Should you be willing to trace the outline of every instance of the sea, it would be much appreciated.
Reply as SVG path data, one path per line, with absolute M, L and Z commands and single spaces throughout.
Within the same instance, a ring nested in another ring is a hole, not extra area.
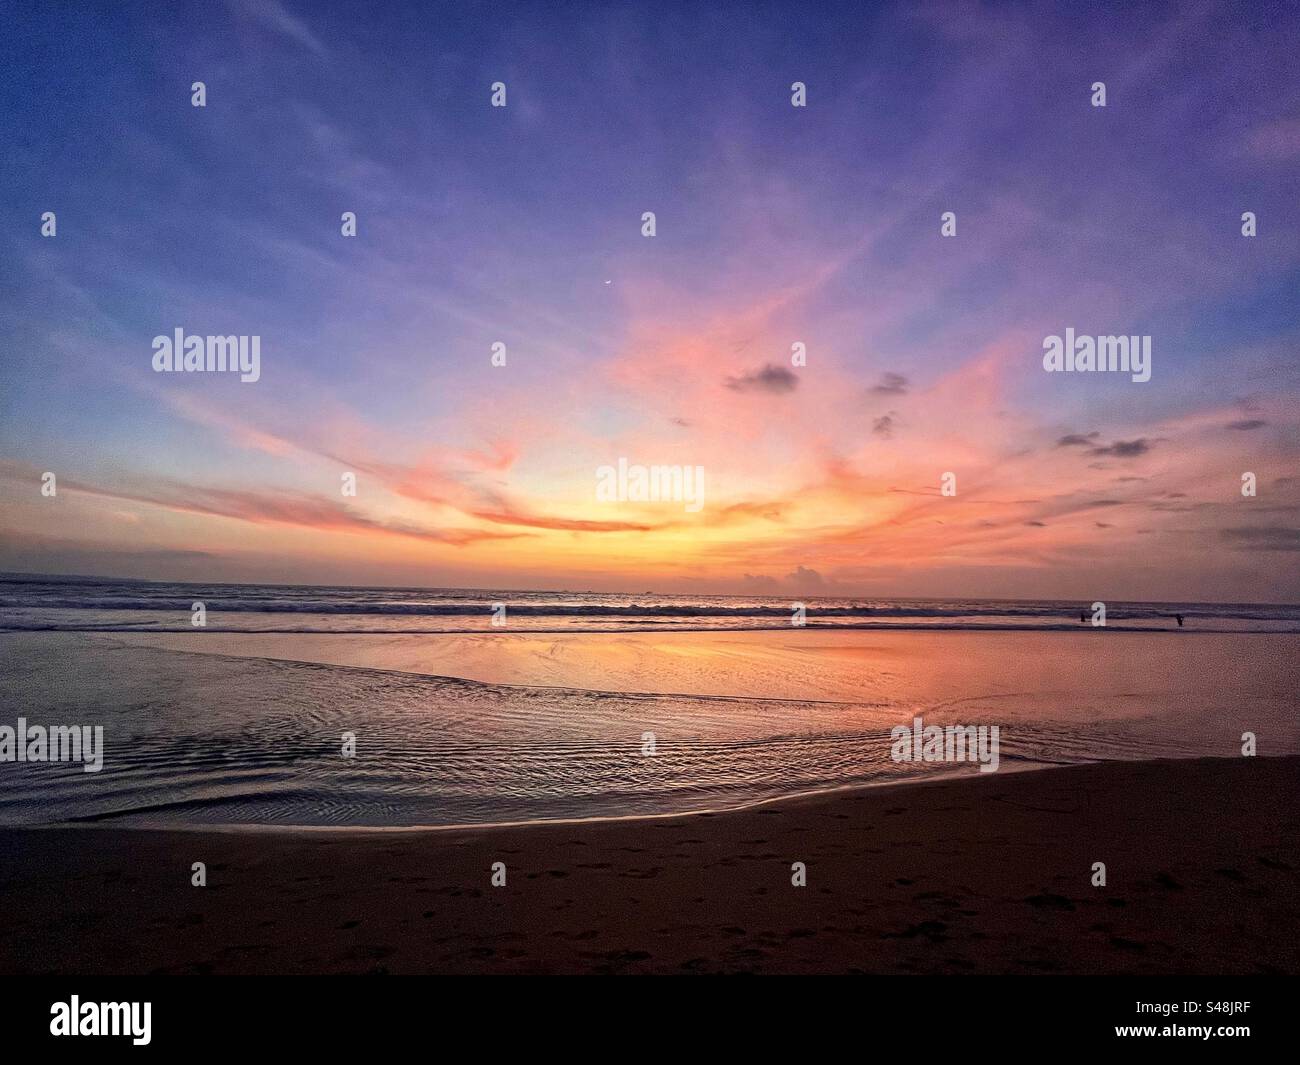
M 330 829 L 440 827 L 681 814 L 734 808 L 812 792 L 980 772 L 975 763 L 904 763 L 893 758 L 892 730 L 920 719 L 926 724 L 999 727 L 999 773 L 1091 761 L 1300 754 L 1300 608 L 1294 605 L 1106 602 L 1105 626 L 1092 625 L 1092 602 L 730 596 L 205 584 L 9 574 L 0 576 L 0 730 L 25 725 L 102 727 L 105 764 L 96 774 L 75 763 L 0 761 L 0 824 Z
M 900 599 L 815 596 L 720 596 L 608 593 L 604 592 L 377 588 L 175 583 L 115 579 L 0 574 L 0 631 L 192 631 L 195 604 L 202 604 L 206 629 L 276 633 L 343 632 L 387 634 L 491 631 L 494 627 L 552 632 L 789 629 L 800 605 L 807 626 L 844 628 L 979 629 L 1077 629 L 1084 614 L 1091 624 L 1093 602 L 977 599 Z M 1106 625 L 1112 628 L 1167 629 L 1180 614 L 1186 625 L 1201 632 L 1300 632 L 1300 605 L 1106 602 Z

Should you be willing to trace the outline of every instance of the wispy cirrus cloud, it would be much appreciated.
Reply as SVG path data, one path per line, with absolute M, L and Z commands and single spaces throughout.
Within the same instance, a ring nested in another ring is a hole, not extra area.
M 227 0 L 227 6 L 238 16 L 267 28 L 323 57 L 328 56 L 328 50 L 312 31 L 304 20 L 293 14 L 281 0 Z
M 96 484 L 65 476 L 57 481 L 57 490 L 118 502 L 142 504 L 178 512 L 262 524 L 288 525 L 305 529 L 396 536 L 461 547 L 487 540 L 511 539 L 524 534 L 499 533 L 474 529 L 432 528 L 401 520 L 386 520 L 369 516 L 342 502 L 317 495 L 282 491 L 255 491 L 161 481 L 147 486 L 123 487 Z M 40 470 L 0 460 L 0 476 L 38 486 L 41 480 Z

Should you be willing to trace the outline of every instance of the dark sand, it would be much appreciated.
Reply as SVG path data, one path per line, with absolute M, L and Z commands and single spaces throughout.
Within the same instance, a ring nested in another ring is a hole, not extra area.
M 1300 973 L 1300 757 L 1103 764 L 852 791 L 731 812 L 645 820 L 430 832 L 173 832 L 104 828 L 8 829 L 0 834 L 0 973 L 844 973 Z M 207 862 L 208 887 L 189 886 L 194 861 Z M 508 886 L 491 888 L 489 866 L 506 862 Z M 807 862 L 808 887 L 791 887 L 793 861 Z M 1108 887 L 1090 886 L 1091 864 L 1107 864 Z

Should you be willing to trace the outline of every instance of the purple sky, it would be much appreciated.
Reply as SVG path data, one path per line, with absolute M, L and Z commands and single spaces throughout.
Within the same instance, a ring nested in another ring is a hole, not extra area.
M 932 5 L 323 4 L 242 2 L 125 7 L 124 13 L 18 4 L 0 49 L 0 120 L 9 156 L 0 185 L 0 569 L 184 579 L 631 589 L 1288 601 L 1298 599 L 1300 244 L 1300 17 L 1294 4 Z M 190 333 L 261 336 L 261 380 L 152 372 L 152 339 L 180 327 Z M 1044 372 L 1043 338 L 1065 332 L 1151 336 L 1152 378 Z M 708 499 L 702 508 L 595 498 L 596 469 L 619 460 L 705 467 Z M 357 213 L 357 237 L 340 234 L 342 212 Z M 206 83 L 207 107 L 191 107 L 192 82 Z M 807 84 L 807 107 L 790 106 L 793 82 Z M 57 213 L 57 237 L 40 235 L 44 211 Z M 57 474 L 58 496 L 40 494 L 43 472 Z M 507 85 L 507 106 L 490 106 L 492 83 Z M 944 211 L 956 212 L 956 236 L 939 234 Z M 490 364 L 492 343 L 507 345 L 507 366 Z M 1259 235 L 1242 236 L 1244 211 L 1255 212 Z M 942 474 L 955 473 L 956 496 L 940 495 Z

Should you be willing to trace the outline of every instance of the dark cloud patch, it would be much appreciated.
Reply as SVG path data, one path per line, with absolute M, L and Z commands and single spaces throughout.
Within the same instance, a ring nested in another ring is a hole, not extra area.
M 780 589 L 793 587 L 802 591 L 811 591 L 823 588 L 827 583 L 820 571 L 800 565 L 794 571 L 787 574 L 779 580 L 769 575 L 744 573 L 743 580 L 745 587 L 750 591 L 774 594 Z
M 893 432 L 896 425 L 894 417 L 894 411 L 879 417 L 874 420 L 871 430 L 873 434 L 886 439 L 892 438 Z
M 1151 443 L 1145 438 L 1140 438 L 1130 441 L 1116 441 L 1110 445 L 1091 447 L 1087 454 L 1098 456 L 1110 456 L 1122 458 L 1138 457 L 1147 453 L 1151 450 Z
M 787 580 L 802 588 L 815 588 L 820 587 L 825 583 L 822 575 L 816 570 L 799 565 L 794 572 L 787 575 Z
M 1300 550 L 1300 528 L 1276 526 L 1224 528 L 1219 534 L 1223 540 L 1235 547 L 1248 550 L 1279 551 L 1295 552 Z
M 1027 526 L 1034 527 L 1043 528 L 1047 527 L 1045 522 L 1034 520 L 1036 521 L 1028 521 L 1024 523 Z
M 798 386 L 798 377 L 793 371 L 787 368 L 769 363 L 756 372 L 740 376 L 729 376 L 726 380 L 726 387 L 736 392 L 754 392 L 772 394 L 783 394 L 791 392 Z
M 1263 427 L 1268 424 L 1265 420 L 1259 419 L 1247 419 L 1232 422 L 1227 424 L 1225 428 L 1237 431 L 1252 431 Z
M 1216 504 L 1205 503 L 1185 502 L 1189 498 L 1185 492 L 1169 492 L 1167 493 L 1158 493 L 1156 497 L 1142 504 L 1144 506 L 1153 511 L 1172 513 L 1187 513 L 1202 508 L 1214 506 Z
M 1101 522 L 1094 522 L 1095 526 L 1100 529 L 1105 529 L 1114 528 L 1113 524 Z
M 873 394 L 882 395 L 903 395 L 909 391 L 910 381 L 903 375 L 891 372 L 886 372 L 882 374 L 880 382 L 870 389 Z
M 1095 431 L 1084 434 L 1074 433 L 1066 434 L 1057 440 L 1056 447 L 1081 447 L 1086 449 L 1086 454 L 1090 456 L 1105 456 L 1123 458 L 1129 458 L 1141 456 L 1151 450 L 1152 441 L 1146 438 L 1140 438 L 1129 441 L 1118 440 L 1108 444 L 1099 443 L 1101 433 Z

